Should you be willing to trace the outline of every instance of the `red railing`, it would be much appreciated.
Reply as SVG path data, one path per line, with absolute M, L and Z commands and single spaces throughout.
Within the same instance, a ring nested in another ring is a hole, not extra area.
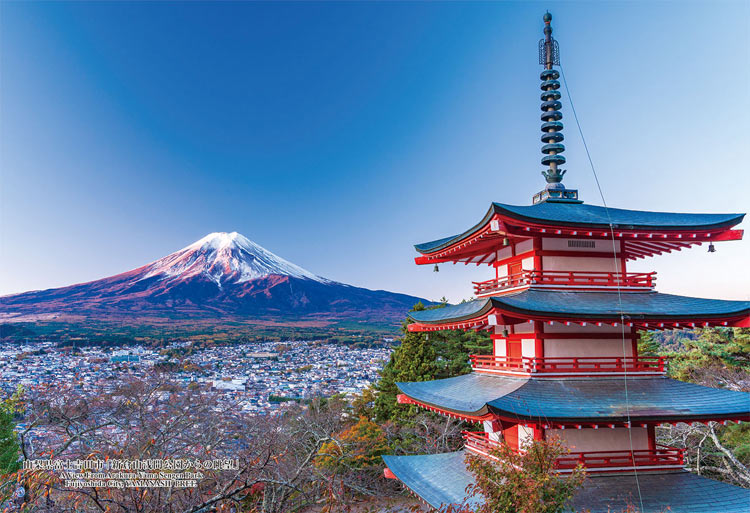
M 532 374 L 540 373 L 581 375 L 603 373 L 664 373 L 668 359 L 664 357 L 641 356 L 637 357 L 542 357 L 538 358 L 528 357 L 513 357 L 486 355 L 471 355 L 472 369 L 480 371 L 487 371 Z
M 474 282 L 475 294 L 481 295 L 504 289 L 530 285 L 551 285 L 579 287 L 620 287 L 653 288 L 656 278 L 656 272 L 644 273 L 630 273 L 587 271 L 551 271 L 525 270 L 521 272 L 490 280 L 479 282 Z
M 657 444 L 655 450 L 613 451 L 601 451 L 573 452 L 558 457 L 556 466 L 559 471 L 572 470 L 580 464 L 589 471 L 626 470 L 634 467 L 684 467 L 684 450 L 668 446 Z M 464 431 L 465 448 L 481 455 L 490 457 L 490 451 L 498 447 L 500 443 L 489 439 L 488 432 L 472 432 Z
M 473 282 L 476 295 L 481 295 L 503 289 L 518 287 L 532 284 L 531 283 L 530 276 L 531 271 L 525 271 L 509 275 L 490 280 L 479 282 Z
M 462 431 L 462 435 L 465 443 L 466 448 L 475 452 L 494 458 L 494 456 L 490 456 L 490 451 L 499 447 L 500 442 L 494 441 L 489 439 L 489 434 L 485 432 Z
M 613 451 L 574 452 L 558 457 L 556 466 L 560 470 L 570 470 L 581 464 L 587 469 L 625 469 L 635 467 L 684 467 L 684 450 L 668 446 L 657 444 L 655 450 Z

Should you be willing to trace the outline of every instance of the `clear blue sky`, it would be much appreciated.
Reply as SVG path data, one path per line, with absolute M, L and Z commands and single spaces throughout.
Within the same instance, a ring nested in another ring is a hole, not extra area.
M 456 301 L 471 294 L 470 281 L 490 277 L 489 268 L 442 266 L 440 274 L 414 265 L 412 244 L 457 233 L 479 221 L 492 200 L 525 205 L 544 184 L 541 176 L 537 44 L 542 32 L 542 14 L 549 7 L 571 91 L 610 207 L 675 211 L 732 212 L 750 210 L 747 115 L 750 110 L 749 2 L 665 2 L 331 3 L 1 2 L 0 6 L 0 202 L 0 294 L 53 287 L 100 278 L 134 268 L 180 248 L 213 231 L 238 231 L 274 252 L 318 274 L 346 283 Z M 750 299 L 750 236 L 743 242 L 724 243 L 710 256 L 703 247 L 638 264 L 637 269 L 659 270 L 661 291 L 713 297 Z M 567 186 L 578 188 L 584 201 L 601 204 L 565 95 Z

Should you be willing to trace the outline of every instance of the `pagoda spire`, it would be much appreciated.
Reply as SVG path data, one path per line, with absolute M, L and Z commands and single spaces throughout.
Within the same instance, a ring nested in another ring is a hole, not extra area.
M 559 72 L 553 67 L 560 64 L 558 43 L 552 36 L 552 29 L 551 24 L 552 16 L 548 11 L 544 16 L 544 38 L 539 41 L 539 63 L 545 67 L 540 76 L 541 82 L 542 135 L 540 140 L 544 143 L 541 149 L 543 156 L 541 160 L 542 165 L 549 167 L 541 173 L 548 183 L 545 189 L 534 196 L 533 203 L 537 203 L 550 200 L 555 201 L 577 201 L 577 191 L 566 189 L 562 182 L 563 176 L 567 172 L 559 167 L 567 161 L 561 153 L 565 151 L 565 147 L 562 143 L 564 136 L 562 132 L 563 127 L 561 110 Z

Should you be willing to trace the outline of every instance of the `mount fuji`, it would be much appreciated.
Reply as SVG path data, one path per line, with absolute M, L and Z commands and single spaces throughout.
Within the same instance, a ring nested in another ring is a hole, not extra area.
M 215 232 L 178 251 L 139 268 L 99 280 L 60 288 L 29 292 L 0 297 L 0 317 L 6 320 L 39 315 L 82 316 L 93 318 L 119 316 L 185 318 L 251 318 L 315 316 L 396 322 L 404 318 L 406 312 L 421 298 L 380 290 L 376 291 L 336 282 L 314 274 L 272 253 L 238 233 Z

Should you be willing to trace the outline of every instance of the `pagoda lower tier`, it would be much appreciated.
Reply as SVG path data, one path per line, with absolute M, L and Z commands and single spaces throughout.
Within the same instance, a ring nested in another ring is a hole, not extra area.
M 737 301 L 697 298 L 653 292 L 593 292 L 538 289 L 531 287 L 523 291 L 484 298 L 442 308 L 412 312 L 408 315 L 415 321 L 408 326 L 410 331 L 434 331 L 450 329 L 491 329 L 495 326 L 510 326 L 535 321 L 545 322 L 552 325 L 556 323 L 586 325 L 624 325 L 647 330 L 720 326 L 750 327 L 750 301 Z
M 747 513 L 750 502 L 750 491 L 745 489 L 680 470 L 664 472 L 640 472 L 636 474 L 590 474 L 569 505 L 575 511 L 587 511 L 591 513 L 608 513 L 625 510 L 629 503 L 642 513 L 661 513 L 665 511 L 672 513 Z M 449 453 L 412 456 L 384 456 L 388 476 L 399 479 L 409 490 L 435 509 L 452 504 L 462 504 L 467 499 L 466 487 L 475 481 L 466 467 L 466 451 Z M 468 499 L 470 504 L 478 504 L 481 499 L 474 497 Z

